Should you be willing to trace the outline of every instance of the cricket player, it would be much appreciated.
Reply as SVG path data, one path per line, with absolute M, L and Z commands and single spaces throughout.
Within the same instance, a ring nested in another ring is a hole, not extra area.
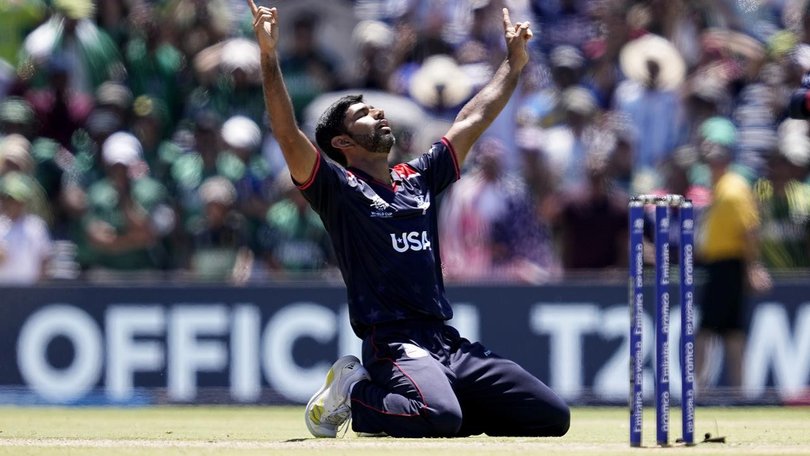
M 481 434 L 504 436 L 562 436 L 569 430 L 570 409 L 549 387 L 512 361 L 502 358 L 479 343 L 470 342 L 445 322 L 453 316 L 445 293 L 439 255 L 436 196 L 460 177 L 460 167 L 473 144 L 498 115 L 516 88 L 521 71 L 528 61 L 527 42 L 533 35 L 528 23 L 512 24 L 507 9 L 502 10 L 507 55 L 490 82 L 463 107 L 448 132 L 422 156 L 390 168 L 387 159 L 395 139 L 382 107 L 367 105 L 361 95 L 340 98 L 323 113 L 315 130 L 317 145 L 331 160 L 324 158 L 298 128 L 280 70 L 277 49 L 281 20 L 276 8 L 257 7 L 253 0 L 248 0 L 254 19 L 253 25 L 260 49 L 264 96 L 273 133 L 280 145 L 294 182 L 321 218 L 330 236 L 347 289 L 352 330 L 363 340 L 362 361 L 349 355 L 335 361 L 322 388 L 310 399 L 304 415 L 309 431 L 317 437 L 336 437 L 339 428 L 351 420 L 353 430 L 362 435 L 386 435 L 396 437 L 448 437 Z

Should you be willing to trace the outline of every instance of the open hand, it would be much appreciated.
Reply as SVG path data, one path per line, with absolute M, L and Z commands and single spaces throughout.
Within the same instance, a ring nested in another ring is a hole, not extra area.
M 278 39 L 278 29 L 277 20 L 278 14 L 276 8 L 263 7 L 257 7 L 254 0 L 247 0 L 253 16 L 253 27 L 260 49 L 263 54 L 271 54 L 275 52 Z
M 759 263 L 756 263 L 749 266 L 747 270 L 747 276 L 748 284 L 752 293 L 759 295 L 769 292 L 773 287 L 772 279 L 767 269 Z
M 510 18 L 508 9 L 503 7 L 503 22 L 505 37 L 507 48 L 507 57 L 514 68 L 520 70 L 525 66 L 529 59 L 527 44 L 528 40 L 532 38 L 533 34 L 530 28 L 529 22 L 520 22 L 513 25 Z

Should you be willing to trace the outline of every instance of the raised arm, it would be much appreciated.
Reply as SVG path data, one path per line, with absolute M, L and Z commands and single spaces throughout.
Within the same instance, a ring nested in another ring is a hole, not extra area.
M 302 131 L 298 128 L 290 99 L 282 77 L 276 46 L 278 42 L 278 14 L 276 8 L 263 7 L 257 7 L 254 0 L 247 0 L 254 18 L 253 26 L 261 53 L 261 63 L 262 79 L 265 103 L 274 137 L 278 141 L 292 176 L 297 182 L 302 183 L 308 179 L 316 162 L 317 153 L 313 145 Z
M 453 146 L 459 162 L 463 162 L 474 143 L 496 118 L 507 103 L 517 86 L 520 73 L 528 61 L 527 41 L 533 36 L 528 22 L 512 24 L 510 19 L 508 10 L 503 8 L 503 21 L 504 31 L 507 48 L 507 56 L 497 70 L 492 80 L 462 108 L 446 136 Z

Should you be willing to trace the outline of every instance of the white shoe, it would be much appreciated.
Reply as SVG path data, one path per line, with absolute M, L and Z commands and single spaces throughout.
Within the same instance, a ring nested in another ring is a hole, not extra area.
M 349 355 L 340 358 L 334 363 L 328 372 L 324 384 L 310 399 L 305 410 L 305 420 L 310 433 L 316 437 L 327 437 L 332 438 L 336 437 L 338 428 L 349 420 L 351 416 L 349 389 L 354 383 L 364 379 L 369 380 L 370 376 L 357 357 Z

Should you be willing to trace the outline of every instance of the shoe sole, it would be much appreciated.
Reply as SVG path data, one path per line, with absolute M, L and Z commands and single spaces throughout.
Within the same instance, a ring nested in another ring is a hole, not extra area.
M 334 363 L 330 369 L 333 374 L 331 383 L 328 375 L 320 389 L 309 400 L 305 409 L 305 422 L 310 433 L 314 436 L 320 438 L 335 438 L 338 430 L 334 428 L 334 432 L 324 432 L 323 428 L 314 424 L 309 416 L 312 405 L 318 401 L 326 392 L 332 384 L 336 382 L 340 373 L 347 364 L 356 363 L 360 364 L 360 360 L 356 357 L 352 355 L 347 355 L 340 358 Z

